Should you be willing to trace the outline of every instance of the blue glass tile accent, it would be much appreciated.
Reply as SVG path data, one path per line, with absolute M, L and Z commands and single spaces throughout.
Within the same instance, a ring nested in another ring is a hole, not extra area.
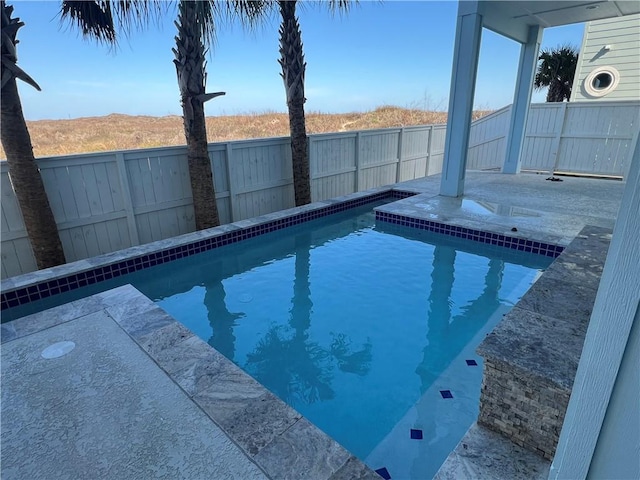
M 440 390 L 440 393 L 443 399 L 449 399 L 453 398 L 453 396 L 450 390 Z
M 419 429 L 411 429 L 410 432 L 410 437 L 411 439 L 422 440 L 423 438 L 423 431 Z
M 467 359 L 466 362 L 467 365 L 470 366 L 476 366 L 478 365 L 476 361 L 476 360 L 471 359 Z
M 40 299 L 40 294 L 37 292 L 29 294 L 29 301 L 34 301 Z M 66 288 L 68 288 L 67 286 Z
M 381 467 L 383 468 L 376 469 L 375 472 L 376 473 L 381 477 L 386 480 L 390 480 L 391 478 L 391 476 L 386 467 Z

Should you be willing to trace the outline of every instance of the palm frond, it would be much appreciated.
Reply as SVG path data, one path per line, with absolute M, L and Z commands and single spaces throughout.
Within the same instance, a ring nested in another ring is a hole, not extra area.
M 25 24 L 17 17 L 12 18 L 13 10 L 13 6 L 7 6 L 4 0 L 0 2 L 1 27 L 0 32 L 0 48 L 1 52 L 0 69 L 0 87 L 4 88 L 7 83 L 13 79 L 19 79 L 32 86 L 39 91 L 42 90 L 35 80 L 17 65 L 18 60 L 16 46 L 20 42 L 16 39 L 18 30 Z
M 194 4 L 197 27 L 201 33 L 202 39 L 206 47 L 214 45 L 216 41 L 216 34 L 218 27 L 236 21 L 240 22 L 244 27 L 253 28 L 261 21 L 272 13 L 275 8 L 272 1 L 266 0 L 230 0 L 226 1 L 210 0 L 181 0 L 180 4 L 186 1 Z
M 60 15 L 63 20 L 68 20 L 73 24 L 78 27 L 84 37 L 92 37 L 98 41 L 113 44 L 116 42 L 116 34 L 114 20 L 109 2 L 79 1 L 63 1 L 61 6 Z
M 106 0 L 84 1 L 66 0 L 61 3 L 60 15 L 61 21 L 67 21 L 79 28 L 83 36 L 94 39 L 100 43 L 105 43 L 113 45 L 117 43 L 117 31 L 127 37 L 133 29 L 141 30 L 150 23 L 157 23 L 165 12 L 168 4 L 159 0 L 148 1 L 142 0 L 120 0 L 116 1 Z
M 562 101 L 566 98 L 568 100 L 571 94 L 572 85 L 577 65 L 578 57 L 578 49 L 570 44 L 565 44 L 555 48 L 542 50 L 539 56 L 539 62 L 534 81 L 534 87 L 538 90 L 549 86 L 549 92 L 547 97 L 547 101 Z

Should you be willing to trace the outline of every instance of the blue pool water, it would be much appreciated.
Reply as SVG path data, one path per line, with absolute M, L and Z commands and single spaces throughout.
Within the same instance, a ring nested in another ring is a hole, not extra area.
M 393 478 L 430 479 L 476 418 L 483 365 L 474 348 L 529 287 L 540 270 L 550 265 L 550 258 L 376 221 L 369 205 L 130 274 L 34 303 L 28 309 L 43 309 L 129 282 L 374 469 L 387 468 Z M 31 313 L 20 306 L 13 315 Z
M 377 224 L 369 207 L 261 237 L 162 266 L 136 280 L 134 285 L 186 326 L 242 368 L 373 468 L 394 465 L 396 479 L 403 467 L 405 478 L 430 478 L 477 416 L 482 362 L 473 349 L 529 287 L 539 270 L 546 267 L 552 259 L 382 223 Z M 422 430 L 423 440 L 411 440 L 410 429 Z M 453 398 L 444 399 L 440 391 L 450 390 Z M 466 360 L 475 360 L 478 366 L 468 365 Z

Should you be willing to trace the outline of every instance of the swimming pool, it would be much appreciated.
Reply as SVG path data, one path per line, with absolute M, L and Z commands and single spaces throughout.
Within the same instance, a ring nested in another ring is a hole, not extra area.
M 476 417 L 481 373 L 480 360 L 474 353 L 475 346 L 531 284 L 538 270 L 547 266 L 553 259 L 382 222 L 376 224 L 370 205 L 243 241 L 108 280 L 61 295 L 62 300 L 44 299 L 38 309 L 126 283 L 132 284 L 207 341 L 375 469 L 385 468 L 396 478 L 422 478 L 431 476 Z
M 194 256 L 133 274 L 131 283 L 187 327 L 243 369 L 374 469 L 385 468 L 397 478 L 430 478 L 477 417 L 482 360 L 474 354 L 475 347 L 530 286 L 539 270 L 549 265 L 550 258 L 374 221 L 371 205 Z

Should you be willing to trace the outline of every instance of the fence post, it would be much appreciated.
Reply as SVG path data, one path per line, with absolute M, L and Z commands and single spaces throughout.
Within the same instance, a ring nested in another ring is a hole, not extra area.
M 553 141 L 551 152 L 554 157 L 554 160 L 549 174 L 553 176 L 558 165 L 559 159 L 559 155 L 560 147 L 562 139 L 562 135 L 564 131 L 564 127 L 566 120 L 567 109 L 569 104 L 568 102 L 562 102 L 560 106 L 560 113 L 558 114 L 561 118 L 561 122 L 560 127 L 557 131 Z
M 237 217 L 236 212 L 236 190 L 232 174 L 232 146 L 231 142 L 226 142 L 226 160 L 227 174 L 229 194 L 230 212 L 231 222 L 235 222 Z
M 427 149 L 427 156 L 425 164 L 425 176 L 426 178 L 429 174 L 429 167 L 432 156 L 432 150 L 433 136 L 434 126 L 432 125 L 428 127 L 428 134 L 427 138 L 428 142 Z
M 399 183 L 401 180 L 402 155 L 403 144 L 403 140 L 404 128 L 401 128 L 399 133 L 398 144 L 398 162 L 396 174 L 396 183 Z
M 137 225 L 134 212 L 131 194 L 130 186 L 123 154 L 122 152 L 115 153 L 116 165 L 121 185 L 124 208 L 125 208 L 131 246 L 136 246 L 140 244 L 139 239 Z
M 355 187 L 354 193 L 359 191 L 359 186 L 360 164 L 360 131 L 356 132 L 355 143 L 355 174 L 354 189 Z

